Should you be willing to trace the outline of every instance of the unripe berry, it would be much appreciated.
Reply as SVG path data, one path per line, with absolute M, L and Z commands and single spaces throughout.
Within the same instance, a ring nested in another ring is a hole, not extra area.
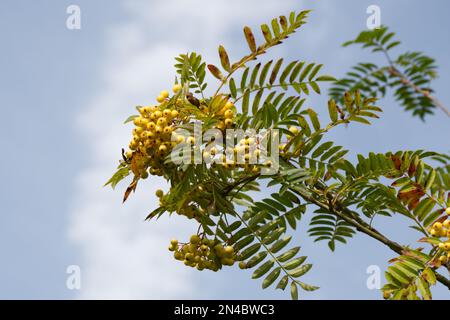
M 196 244 L 200 243 L 201 240 L 199 236 L 197 235 L 192 235 L 190 239 L 190 243 L 192 244 Z
M 216 155 L 218 151 L 216 147 L 212 147 L 210 150 L 210 154 L 214 156 L 215 155 Z
M 131 159 L 133 154 L 134 153 L 130 150 L 128 151 L 127 151 L 125 155 L 127 159 Z
M 158 110 L 153 113 L 156 118 L 158 118 L 162 117 L 162 112 L 159 110 Z
M 234 248 L 232 246 L 228 246 L 224 248 L 225 255 L 226 253 L 228 256 L 232 256 L 234 252 Z
M 187 253 L 185 256 L 186 261 L 191 262 L 194 260 L 194 255 L 191 253 Z
M 145 171 L 141 173 L 141 178 L 143 179 L 147 179 L 149 175 L 147 171 Z
M 216 128 L 220 130 L 226 129 L 225 128 L 225 123 L 222 121 L 221 121 L 217 123 Z
M 260 172 L 260 168 L 257 166 L 253 166 L 252 171 L 253 173 L 258 174 Z
M 239 263 L 239 268 L 242 269 L 246 269 L 247 267 L 246 263 L 242 261 L 240 262 Z
M 169 96 L 169 92 L 165 90 L 164 90 L 160 92 L 160 96 L 164 98 L 164 99 L 168 97 Z
M 162 126 L 160 127 L 164 127 L 167 123 L 167 119 L 164 117 L 160 117 L 157 121 L 157 125 Z
M 299 129 L 296 127 L 291 126 L 289 129 L 289 130 L 292 134 L 297 135 L 299 133 Z
M 188 137 L 186 141 L 187 143 L 193 145 L 195 141 L 194 137 Z
M 435 229 L 436 231 L 440 231 L 442 228 L 442 223 L 438 222 L 436 222 L 435 224 L 434 222 L 433 229 Z
M 147 129 L 153 131 L 155 129 L 156 125 L 154 122 L 149 122 L 147 125 Z
M 221 258 L 221 263 L 225 265 L 231 266 L 233 265 L 235 261 L 233 259 L 227 258 L 223 258 L 222 260 Z
M 161 154 L 165 154 L 167 151 L 167 146 L 163 145 L 161 145 L 158 150 Z
M 164 194 L 163 190 L 159 189 L 157 191 L 156 189 L 155 195 L 159 198 L 163 197 L 164 195 Z
M 184 258 L 183 254 L 181 252 L 177 251 L 175 251 L 174 254 L 174 258 L 177 260 L 183 260 Z
M 224 114 L 225 118 L 229 119 L 233 118 L 234 114 L 232 110 L 227 110 Z
M 173 129 L 171 126 L 168 126 L 164 128 L 163 132 L 166 134 L 171 134 Z
M 178 240 L 177 239 L 173 239 L 170 241 L 171 245 L 176 246 L 178 245 Z
M 138 145 L 137 141 L 133 140 L 132 140 L 129 145 L 129 148 L 132 150 L 136 150 L 136 149 Z
M 229 101 L 225 104 L 224 108 L 227 110 L 228 110 L 232 108 L 233 108 L 234 104 L 230 101 Z
M 179 92 L 182 88 L 182 85 L 180 84 L 175 84 L 172 89 L 174 93 L 175 93 Z

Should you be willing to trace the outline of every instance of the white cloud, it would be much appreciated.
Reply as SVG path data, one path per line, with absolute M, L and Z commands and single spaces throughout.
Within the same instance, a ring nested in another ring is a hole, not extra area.
M 103 65 L 99 67 L 100 79 L 97 94 L 88 103 L 79 116 L 77 127 L 83 136 L 88 152 L 88 165 L 79 173 L 71 213 L 69 237 L 80 250 L 82 261 L 82 287 L 79 298 L 193 298 L 197 283 L 193 272 L 175 261 L 166 249 L 169 239 L 186 235 L 195 230 L 194 226 L 186 220 L 177 217 L 160 219 L 157 223 L 144 223 L 143 219 L 146 213 L 157 206 L 154 189 L 165 185 L 163 181 L 154 179 L 141 184 L 137 191 L 124 206 L 120 203 L 124 185 L 119 186 L 116 192 L 101 187 L 105 180 L 113 171 L 119 157 L 121 147 L 126 145 L 131 129 L 122 125 L 122 121 L 133 111 L 133 106 L 152 102 L 159 91 L 170 86 L 173 81 L 173 57 L 179 53 L 195 49 L 216 61 L 216 48 L 219 43 L 232 44 L 235 32 L 240 32 L 243 24 L 255 25 L 277 15 L 293 9 L 304 9 L 295 1 L 197 1 L 173 1 L 126 1 L 124 8 L 130 20 L 111 29 L 106 44 L 109 53 Z M 239 37 L 239 46 L 246 44 Z

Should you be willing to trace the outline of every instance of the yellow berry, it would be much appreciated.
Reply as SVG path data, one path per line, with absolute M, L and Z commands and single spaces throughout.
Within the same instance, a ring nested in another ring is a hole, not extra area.
M 199 236 L 197 235 L 192 235 L 190 239 L 190 243 L 192 244 L 196 244 L 200 243 L 201 240 Z
M 224 114 L 225 118 L 229 119 L 233 118 L 234 114 L 232 110 L 227 110 Z
M 156 126 L 157 125 L 153 122 L 149 122 L 147 125 L 147 129 L 150 130 L 154 130 Z
M 448 207 L 447 209 L 446 207 L 445 213 L 448 215 L 450 215 L 450 207 Z
M 195 140 L 194 137 L 188 137 L 186 142 L 189 144 L 192 144 L 190 145 L 194 144 Z
M 131 158 L 133 154 L 134 153 L 130 150 L 128 151 L 127 151 L 125 155 L 127 159 L 131 159 Z
M 233 255 L 234 251 L 234 248 L 232 246 L 228 246 L 224 248 L 225 254 L 229 255 L 229 256 Z
M 297 135 L 299 133 L 299 129 L 296 127 L 291 126 L 289 129 L 289 130 L 292 134 Z
M 167 119 L 164 117 L 160 117 L 157 121 L 157 125 L 164 127 L 167 123 Z
M 164 102 L 165 98 L 162 96 L 160 95 L 156 98 L 157 102 L 161 103 Z
M 446 251 L 450 251 L 450 242 L 446 242 L 444 245 L 444 250 Z
M 178 240 L 177 239 L 173 239 L 169 242 L 174 246 L 177 246 L 178 244 Z
M 172 110 L 171 113 L 172 118 L 176 118 L 179 114 L 177 110 Z
M 230 119 L 225 119 L 224 124 L 227 128 L 231 127 L 231 126 L 233 123 L 234 122 Z
M 225 104 L 224 108 L 227 110 L 228 110 L 232 108 L 233 108 L 234 104 L 230 101 L 229 101 Z
M 442 228 L 442 223 L 438 222 L 436 222 L 435 224 L 434 222 L 433 229 L 435 229 L 436 231 L 440 231 Z
M 175 84 L 172 89 L 174 93 L 175 93 L 179 92 L 182 88 L 182 85 L 180 84 Z
M 162 112 L 158 110 L 153 113 L 156 118 L 158 118 L 162 117 Z
M 246 269 L 247 267 L 246 263 L 242 261 L 240 262 L 239 263 L 239 268 L 242 269 Z
M 226 129 L 225 128 L 225 123 L 222 121 L 221 121 L 217 123 L 216 128 L 220 130 Z
M 182 253 L 178 251 L 174 252 L 174 258 L 177 260 L 183 260 L 184 258 Z
M 168 97 L 169 96 L 169 92 L 165 90 L 164 90 L 160 92 L 160 96 L 164 98 L 164 99 Z
M 157 191 L 156 189 L 155 195 L 159 198 L 163 197 L 164 195 L 164 193 L 162 189 L 158 189 Z
M 450 228 L 450 220 L 447 220 L 443 222 L 443 226 L 446 228 Z

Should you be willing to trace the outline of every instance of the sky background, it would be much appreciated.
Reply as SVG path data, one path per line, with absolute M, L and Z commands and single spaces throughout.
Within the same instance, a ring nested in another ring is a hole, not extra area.
M 323 71 L 339 77 L 353 64 L 360 61 L 382 61 L 381 57 L 355 47 L 343 48 L 339 45 L 366 27 L 366 8 L 372 4 L 380 5 L 383 24 L 390 26 L 403 42 L 396 52 L 420 49 L 438 60 L 440 77 L 434 83 L 436 94 L 445 104 L 450 105 L 450 44 L 447 39 L 450 28 L 450 3 L 445 0 L 418 1 L 412 0 L 324 0 L 320 1 L 216 0 L 113 1 L 101 0 L 58 1 L 2 0 L 0 6 L 0 106 L 1 110 L 0 145 L 3 152 L 0 162 L 0 298 L 52 299 L 99 298 L 180 299 L 287 299 L 290 294 L 270 289 L 262 291 L 260 281 L 251 280 L 251 273 L 228 267 L 220 273 L 196 272 L 175 261 L 167 250 L 168 241 L 175 237 L 181 239 L 195 232 L 195 225 L 179 217 L 162 218 L 156 223 L 144 223 L 145 214 L 158 205 L 153 190 L 167 187 L 162 180 L 153 179 L 151 183 L 143 184 L 125 205 L 121 204 L 123 185 L 115 192 L 102 186 L 114 170 L 120 155 L 120 149 L 127 144 L 130 128 L 122 125 L 124 119 L 134 112 L 134 105 L 153 103 L 157 93 L 172 86 L 174 55 L 195 50 L 202 54 L 208 62 L 218 64 L 217 46 L 222 43 L 235 61 L 248 50 L 242 34 L 242 26 L 249 25 L 255 30 L 271 18 L 294 10 L 313 9 L 309 23 L 280 47 L 270 52 L 265 59 L 283 55 L 288 59 L 301 59 L 325 64 Z M 336 253 L 331 254 L 324 243 L 313 243 L 306 235 L 306 219 L 296 234 L 295 240 L 301 244 L 303 253 L 314 266 L 303 280 L 322 288 L 314 293 L 300 292 L 302 299 L 379 299 L 379 291 L 366 289 L 367 266 L 376 265 L 383 269 L 393 253 L 366 236 L 356 236 L 348 246 L 338 246 Z M 443 152 L 449 152 L 448 119 L 441 112 L 423 122 L 404 113 L 389 95 L 379 103 L 385 111 L 384 116 L 371 127 L 356 124 L 333 132 L 329 138 L 351 150 L 352 154 L 405 149 L 426 149 Z M 415 245 L 417 235 L 407 229 L 403 219 L 378 219 L 375 224 L 392 238 L 405 244 Z M 81 30 L 66 29 L 66 7 L 76 3 L 81 9 Z M 69 290 L 66 286 L 66 267 L 77 264 L 81 269 L 81 290 Z M 312 98 L 308 103 L 322 114 L 326 108 L 326 95 Z M 434 292 L 435 298 L 449 299 L 448 291 L 438 286 Z

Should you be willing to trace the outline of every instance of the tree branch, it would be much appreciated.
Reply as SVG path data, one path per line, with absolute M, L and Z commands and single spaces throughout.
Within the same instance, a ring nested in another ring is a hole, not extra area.
M 450 117 L 450 110 L 446 108 L 443 104 L 443 103 L 433 96 L 431 94 L 429 91 L 423 90 L 413 83 L 397 69 L 394 67 L 389 68 L 389 73 L 394 76 L 398 77 L 403 84 L 412 88 L 415 92 L 420 94 L 424 96 L 430 100 L 434 105 L 440 109 L 449 117 Z
M 329 206 L 329 205 L 318 200 L 311 195 L 301 190 L 303 189 L 289 188 L 294 192 L 301 196 L 305 200 L 316 205 L 321 208 L 326 210 L 331 213 L 353 226 L 359 231 L 365 234 L 382 243 L 388 247 L 395 252 L 401 255 L 406 249 L 401 245 L 389 239 L 374 228 L 369 225 L 361 219 L 357 213 L 347 208 L 337 208 Z M 450 280 L 444 276 L 436 272 L 436 277 L 439 282 L 445 286 L 450 290 Z

